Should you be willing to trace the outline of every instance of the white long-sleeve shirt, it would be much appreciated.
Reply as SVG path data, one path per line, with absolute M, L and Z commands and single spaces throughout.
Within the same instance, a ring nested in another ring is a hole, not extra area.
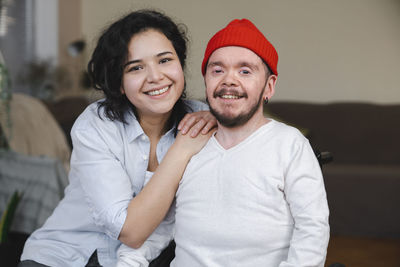
M 328 217 L 329 213 L 322 175 L 318 162 L 307 139 L 297 130 L 282 123 L 272 120 L 239 144 L 229 149 L 224 149 L 213 136 L 204 148 L 192 158 L 187 167 L 176 195 L 175 240 L 176 244 L 175 259 L 170 266 L 177 267 L 217 267 L 254 266 L 283 267 L 320 266 L 324 265 L 329 237 Z
M 145 134 L 138 121 L 132 113 L 126 115 L 127 124 L 99 117 L 97 103 L 93 103 L 81 114 L 75 123 L 71 132 L 74 147 L 71 160 L 71 169 L 69 175 L 69 184 L 65 191 L 65 196 L 44 225 L 30 236 L 25 245 L 21 260 L 32 260 L 49 266 L 56 267 L 74 266 L 79 267 L 84 266 L 93 252 L 97 250 L 99 263 L 104 267 L 115 266 L 117 259 L 116 252 L 121 243 L 118 238 L 127 214 L 127 208 L 131 199 L 139 193 L 150 176 L 146 174 L 148 163 L 150 147 L 149 139 Z M 168 240 L 172 238 L 171 224 L 163 222 L 157 231 L 146 243 L 146 250 L 135 251 L 145 260 L 153 259 Z M 174 140 L 174 127 L 162 136 L 157 146 L 156 151 L 157 158 L 160 163 Z M 189 108 L 195 111 L 208 109 L 206 104 L 196 101 L 185 101 Z

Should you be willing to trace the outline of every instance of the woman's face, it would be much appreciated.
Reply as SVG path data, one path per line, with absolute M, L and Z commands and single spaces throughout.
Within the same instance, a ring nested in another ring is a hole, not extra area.
M 180 97 L 184 88 L 184 74 L 177 54 L 171 42 L 167 39 L 165 35 L 155 29 L 150 29 L 143 32 L 136 34 L 132 37 L 128 46 L 128 59 L 123 71 L 122 86 L 121 90 L 127 97 L 131 103 L 135 106 L 140 118 L 147 116 L 155 116 L 164 115 L 169 116 L 175 103 Z

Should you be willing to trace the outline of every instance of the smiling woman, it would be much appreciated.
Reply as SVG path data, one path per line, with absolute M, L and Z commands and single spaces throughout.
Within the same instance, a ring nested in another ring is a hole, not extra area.
M 172 108 L 183 93 L 184 85 L 184 78 L 182 68 L 177 54 L 172 44 L 166 37 L 167 36 L 156 30 L 150 29 L 133 36 L 128 46 L 128 61 L 125 65 L 122 86 L 122 91 L 136 108 L 139 113 L 139 117 L 147 116 L 154 117 L 164 116 L 172 111 Z
M 137 261 L 145 266 L 165 248 L 173 237 L 174 208 L 170 208 L 183 172 L 192 155 L 196 154 L 208 140 L 216 123 L 214 117 L 207 111 L 199 111 L 208 108 L 204 103 L 185 100 L 185 84 L 183 71 L 186 57 L 186 38 L 184 32 L 168 17 L 161 13 L 149 10 L 140 10 L 131 13 L 114 23 L 101 35 L 88 66 L 88 72 L 95 89 L 102 91 L 106 98 L 90 105 L 79 117 L 71 130 L 73 145 L 69 183 L 63 199 L 43 227 L 34 232 L 25 245 L 19 266 L 114 266 L 117 262 L 117 250 L 122 244 Z M 119 266 L 125 265 L 124 259 L 120 257 Z

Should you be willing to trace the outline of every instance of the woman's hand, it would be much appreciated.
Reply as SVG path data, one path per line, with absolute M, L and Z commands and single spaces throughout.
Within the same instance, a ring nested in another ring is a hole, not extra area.
M 200 151 L 208 141 L 212 134 L 215 132 L 216 128 L 214 127 L 210 130 L 204 134 L 198 134 L 198 132 L 195 134 L 192 132 L 198 130 L 194 127 L 193 127 L 184 135 L 183 133 L 179 132 L 176 137 L 176 139 L 173 145 L 172 149 L 179 149 L 181 157 L 182 156 L 188 156 L 189 158 Z
M 192 137 L 196 137 L 200 132 L 204 135 L 210 132 L 210 130 L 214 128 L 217 124 L 217 122 L 214 116 L 208 111 L 199 111 L 197 112 L 189 113 L 185 115 L 185 116 L 181 121 L 178 126 L 178 130 L 180 131 L 182 135 L 184 135 L 190 131 L 189 135 Z

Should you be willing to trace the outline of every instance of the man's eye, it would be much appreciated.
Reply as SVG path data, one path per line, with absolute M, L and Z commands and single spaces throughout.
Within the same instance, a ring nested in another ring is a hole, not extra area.
M 240 73 L 245 74 L 250 74 L 250 71 L 246 70 L 241 70 Z
M 214 69 L 213 72 L 216 73 L 222 73 L 222 69 Z
M 160 60 L 160 62 L 161 64 L 166 63 L 172 60 L 171 58 L 164 58 Z

